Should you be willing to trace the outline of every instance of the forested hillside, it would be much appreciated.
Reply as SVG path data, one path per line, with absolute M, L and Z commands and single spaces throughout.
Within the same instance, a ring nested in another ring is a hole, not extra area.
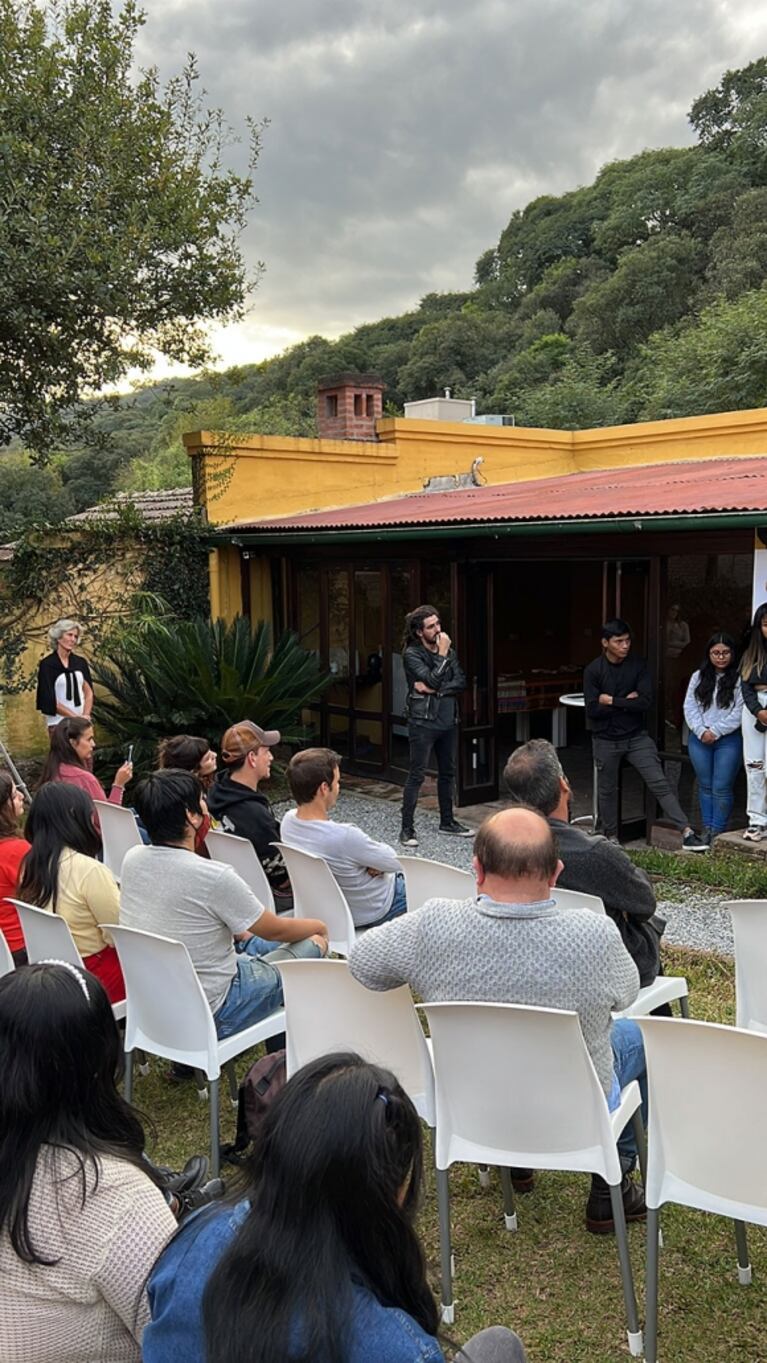
M 190 481 L 180 433 L 201 427 L 303 435 L 314 434 L 314 386 L 319 375 L 341 369 L 375 370 L 387 382 L 386 411 L 399 412 L 404 401 L 433 395 L 449 385 L 455 396 L 476 397 L 479 412 L 513 413 L 518 425 L 579 428 L 767 405 L 767 58 L 761 58 L 696 99 L 689 116 L 698 141 L 691 148 L 651 150 L 604 167 L 591 185 L 556 196 L 541 196 L 513 215 L 496 245 L 480 256 L 471 292 L 428 295 L 413 312 L 368 323 L 333 342 L 314 336 L 273 360 L 173 384 L 147 386 L 100 413 L 94 424 L 108 439 L 104 447 L 59 454 L 46 468 L 33 468 L 22 451 L 3 454 L 0 486 L 0 532 L 6 539 L 34 520 L 55 519 L 120 490 L 166 487 Z

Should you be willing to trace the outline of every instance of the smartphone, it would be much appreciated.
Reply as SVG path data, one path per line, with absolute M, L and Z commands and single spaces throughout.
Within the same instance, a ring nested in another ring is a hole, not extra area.
M 127 750 L 126 762 L 132 764 L 133 760 L 133 750 L 134 746 L 132 743 L 128 745 Z

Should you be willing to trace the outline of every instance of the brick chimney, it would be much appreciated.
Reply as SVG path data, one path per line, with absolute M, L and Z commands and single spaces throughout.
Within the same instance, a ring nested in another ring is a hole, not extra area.
M 317 426 L 320 438 L 371 441 L 377 439 L 375 423 L 382 416 L 383 392 L 386 386 L 382 379 L 377 375 L 346 372 L 318 379 L 317 394 Z

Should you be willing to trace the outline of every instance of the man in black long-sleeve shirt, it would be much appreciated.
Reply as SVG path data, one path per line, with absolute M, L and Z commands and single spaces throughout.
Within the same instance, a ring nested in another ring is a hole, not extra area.
M 408 687 L 406 706 L 410 754 L 409 771 L 403 794 L 401 844 L 406 847 L 418 846 L 414 823 L 416 804 L 430 755 L 434 754 L 438 769 L 437 788 L 440 816 L 439 832 L 464 837 L 472 836 L 472 830 L 455 820 L 453 809 L 453 790 L 458 717 L 457 698 L 466 686 L 465 678 L 448 635 L 442 628 L 438 613 L 431 605 L 422 605 L 407 615 L 405 636 L 403 640 L 403 664 Z
M 593 750 L 598 773 L 599 815 L 605 835 L 617 840 L 618 785 L 620 764 L 625 756 L 657 799 L 668 819 L 682 831 L 683 850 L 706 851 L 709 846 L 692 829 L 664 773 L 655 743 L 645 730 L 646 714 L 653 702 L 652 685 L 646 662 L 640 658 L 630 656 L 632 641 L 630 627 L 622 619 L 611 619 L 602 626 L 602 655 L 587 666 L 584 672 L 584 694 L 586 713 L 591 722 Z

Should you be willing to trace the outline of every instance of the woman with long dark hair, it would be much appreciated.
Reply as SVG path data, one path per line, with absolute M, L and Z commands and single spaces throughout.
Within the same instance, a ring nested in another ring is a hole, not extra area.
M 424 1256 L 414 1226 L 422 1182 L 422 1127 L 413 1105 L 391 1073 L 352 1054 L 334 1054 L 316 1060 L 295 1074 L 264 1115 L 249 1166 L 249 1189 L 243 1201 L 207 1211 L 185 1225 L 158 1261 L 149 1283 L 152 1320 L 144 1335 L 144 1363 L 366 1363 L 386 1357 L 387 1363 L 442 1363 L 444 1356 L 437 1340 L 438 1310 L 426 1278 Z M 474 1338 L 459 1357 L 478 1363 L 524 1363 L 525 1355 L 517 1335 L 495 1328 Z
M 133 772 L 132 762 L 126 761 L 117 768 L 108 796 L 91 769 L 95 748 L 95 740 L 92 721 L 85 717 L 63 718 L 50 732 L 50 749 L 43 768 L 38 789 L 50 782 L 65 782 L 76 785 L 88 793 L 92 799 L 107 800 L 118 805 L 122 805 L 125 787 L 131 779 Z
M 0 1341 L 4 1363 L 139 1363 L 141 1336 L 148 1312 L 144 1286 L 152 1263 L 177 1226 L 175 1219 L 143 1156 L 144 1132 L 138 1118 L 116 1089 L 123 1054 L 107 996 L 96 979 L 75 967 L 55 962 L 22 967 L 0 979 L 0 1282 Z
M 765 784 L 767 752 L 767 601 L 758 607 L 755 613 L 749 639 L 740 664 L 740 673 L 744 705 L 742 717 L 743 756 L 745 765 L 747 786 L 747 810 L 748 824 L 743 834 L 745 840 L 760 841 L 767 831 L 767 788 Z
M 66 919 L 86 968 L 100 979 L 112 1003 L 125 999 L 125 986 L 116 951 L 102 925 L 116 923 L 119 918 L 119 890 L 111 871 L 97 859 L 103 845 L 96 825 L 93 801 L 84 790 L 66 783 L 52 783 L 42 787 L 33 799 L 25 830 L 31 846 L 22 866 L 17 897 L 26 903 L 48 909 Z
M 27 959 L 24 939 L 17 912 L 7 899 L 15 897 L 21 863 L 30 849 L 30 844 L 20 831 L 20 822 L 23 809 L 23 797 L 9 774 L 5 771 L 0 771 L 0 928 L 17 965 L 25 963 Z
M 713 837 L 726 830 L 734 801 L 733 788 L 742 760 L 741 716 L 744 707 L 734 637 L 723 631 L 717 631 L 709 639 L 700 668 L 690 678 L 684 703 L 684 714 L 689 730 L 688 752 L 697 776 L 704 838 L 710 844 Z
M 217 763 L 216 752 L 205 738 L 189 735 L 177 735 L 160 741 L 158 748 L 158 769 L 171 769 L 188 771 L 198 779 L 205 794 L 209 790 L 215 778 Z M 195 835 L 195 850 L 198 855 L 209 858 L 205 840 L 211 827 L 211 818 L 207 811 L 207 803 L 203 800 L 204 819 Z

